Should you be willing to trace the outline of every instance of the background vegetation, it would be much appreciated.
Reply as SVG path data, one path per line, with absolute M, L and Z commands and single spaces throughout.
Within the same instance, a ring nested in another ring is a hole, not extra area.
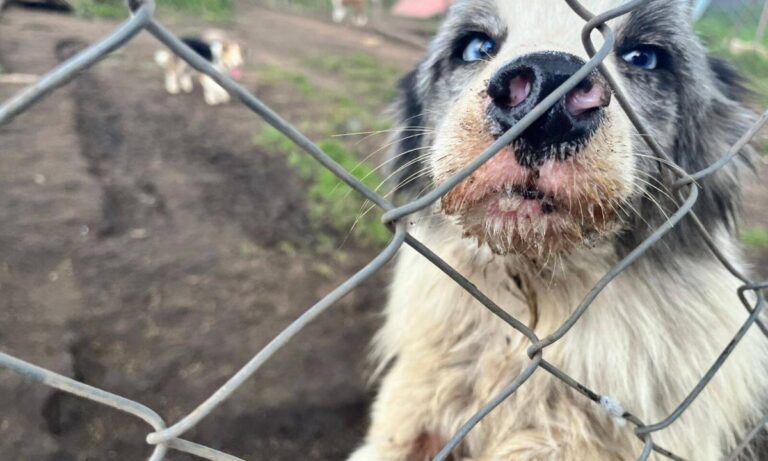
M 231 19 L 233 12 L 233 0 L 162 0 L 157 3 L 162 14 L 183 14 L 200 17 L 206 20 L 221 22 Z M 72 0 L 75 11 L 78 15 L 85 17 L 124 18 L 127 14 L 124 0 Z

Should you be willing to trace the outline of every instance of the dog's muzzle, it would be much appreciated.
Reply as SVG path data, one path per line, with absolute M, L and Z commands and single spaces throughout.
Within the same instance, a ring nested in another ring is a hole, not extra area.
M 514 144 L 518 162 L 525 167 L 533 168 L 550 159 L 564 160 L 584 144 L 600 125 L 604 116 L 604 109 L 611 102 L 611 91 L 598 73 L 594 72 L 553 106 L 520 135 Z M 491 78 L 487 91 L 490 101 L 487 111 L 495 135 L 500 136 L 519 121 L 544 99 L 581 68 L 585 63 L 582 59 L 566 53 L 552 52 L 543 52 L 525 55 L 506 64 Z

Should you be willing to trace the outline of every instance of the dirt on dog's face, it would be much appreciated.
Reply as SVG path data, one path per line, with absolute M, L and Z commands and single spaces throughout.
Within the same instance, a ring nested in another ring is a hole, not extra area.
M 650 158 L 651 152 L 637 134 L 603 77 L 595 70 L 510 144 L 443 198 L 440 211 L 461 225 L 466 235 L 500 254 L 514 253 L 538 259 L 597 243 L 626 229 L 650 189 L 657 188 L 657 164 Z M 417 117 L 407 123 L 431 128 L 419 141 L 427 153 L 419 160 L 434 184 L 440 184 L 467 165 L 589 60 L 580 38 L 584 22 L 562 1 L 484 0 L 460 0 L 455 3 L 423 63 L 403 84 L 406 102 L 403 117 Z M 632 98 L 639 113 L 648 124 L 655 139 L 666 149 L 676 150 L 686 132 L 681 127 L 688 105 L 710 109 L 718 89 L 706 56 L 689 25 L 690 6 L 687 0 L 651 0 L 631 14 L 611 22 L 618 38 L 606 66 Z M 592 0 L 583 3 L 594 12 L 603 12 L 622 3 L 616 0 Z M 592 39 L 598 47 L 603 41 L 597 32 Z M 408 161 L 407 144 L 400 148 Z

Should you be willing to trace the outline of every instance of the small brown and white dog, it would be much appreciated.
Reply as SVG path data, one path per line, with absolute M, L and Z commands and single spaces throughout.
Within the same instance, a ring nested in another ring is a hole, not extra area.
M 242 70 L 244 63 L 244 53 L 242 45 L 235 41 L 228 38 L 222 33 L 218 31 L 207 31 L 200 37 L 185 37 L 181 40 L 199 55 L 212 63 L 215 68 L 221 72 L 227 74 L 237 81 L 242 77 Z M 167 50 L 158 50 L 155 55 L 155 61 L 165 69 L 165 89 L 169 94 L 191 93 L 195 87 L 193 81 L 197 72 L 183 60 Z M 203 90 L 205 102 L 210 105 L 216 105 L 230 102 L 230 94 L 207 75 L 200 74 L 196 75 Z
M 351 10 L 351 19 L 354 25 L 361 27 L 365 26 L 368 22 L 368 17 L 367 13 L 368 7 L 368 0 L 331 0 L 332 8 L 333 6 L 332 18 L 334 22 L 339 23 L 343 22 L 348 17 Z
M 496 304 L 544 338 L 560 328 L 599 280 L 678 209 L 654 156 L 617 101 L 601 73 L 595 70 L 489 161 L 453 189 L 433 208 L 408 217 L 409 232 L 469 279 Z M 618 405 L 597 405 L 541 368 L 472 430 L 452 454 L 451 461 L 624 461 L 638 459 L 644 448 L 630 426 L 622 427 L 620 406 L 650 425 L 664 420 L 686 399 L 749 317 L 736 292 L 742 283 L 719 262 L 688 218 L 605 288 L 567 335 L 543 351 L 543 359 Z M 456 0 L 422 62 L 401 82 L 392 160 L 401 200 L 411 200 L 447 180 L 469 164 L 590 59 L 581 43 L 582 19 L 562 0 Z M 496 316 L 412 248 L 403 248 L 398 256 L 384 324 L 373 345 L 381 381 L 367 437 L 350 461 L 428 461 L 481 408 L 502 392 L 530 364 L 528 339 Z M 753 123 L 740 78 L 728 64 L 708 55 L 692 30 L 689 0 L 645 0 L 633 11 L 610 22 L 616 40 L 605 65 L 628 95 L 649 134 L 685 171 L 696 172 L 717 161 Z M 654 442 L 691 461 L 724 461 L 768 409 L 768 340 L 753 326 L 701 394 L 674 423 L 652 434 Z M 738 158 L 703 181 L 695 211 L 729 261 L 746 271 L 744 254 L 736 231 L 750 149 L 745 149 Z M 626 0 L 580 0 L 591 12 L 600 13 L 623 4 Z M 669 459 L 654 453 L 648 460 Z

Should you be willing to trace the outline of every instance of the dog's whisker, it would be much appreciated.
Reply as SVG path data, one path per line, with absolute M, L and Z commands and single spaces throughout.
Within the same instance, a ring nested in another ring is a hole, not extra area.
M 380 130 L 365 131 L 341 133 L 334 134 L 330 137 L 339 138 L 361 136 L 365 136 L 367 137 L 362 139 L 367 139 L 371 136 L 394 133 L 404 132 L 408 132 L 429 133 L 434 132 L 434 129 L 429 127 L 411 126 Z
M 426 174 L 424 169 L 413 174 L 393 187 L 393 189 L 383 195 L 383 198 L 388 199 L 400 188 Z M 352 232 L 359 222 L 370 212 L 378 206 L 366 199 L 361 206 L 361 210 L 368 204 L 368 208 L 361 212 L 355 219 L 350 230 L 349 229 L 348 236 Z M 381 187 L 386 183 L 389 177 L 380 183 L 374 191 L 378 192 Z
M 390 148 L 394 145 L 421 135 L 419 134 L 407 136 L 393 140 L 381 146 L 372 152 L 368 155 L 355 166 L 349 173 L 353 173 L 360 167 L 368 160 L 375 155 L 386 149 Z M 400 153 L 393 158 L 395 159 L 404 156 L 413 151 L 406 152 Z M 393 160 L 391 157 L 390 159 L 386 160 L 385 163 L 387 163 Z M 417 149 L 423 149 L 422 147 Z
M 355 145 L 360 145 L 378 135 L 385 135 L 407 133 L 414 133 L 418 136 L 426 134 L 430 134 L 434 132 L 434 130 L 426 127 L 420 127 L 411 126 L 407 127 L 364 132 L 340 133 L 332 135 L 333 138 L 342 138 L 364 136 L 356 142 Z

